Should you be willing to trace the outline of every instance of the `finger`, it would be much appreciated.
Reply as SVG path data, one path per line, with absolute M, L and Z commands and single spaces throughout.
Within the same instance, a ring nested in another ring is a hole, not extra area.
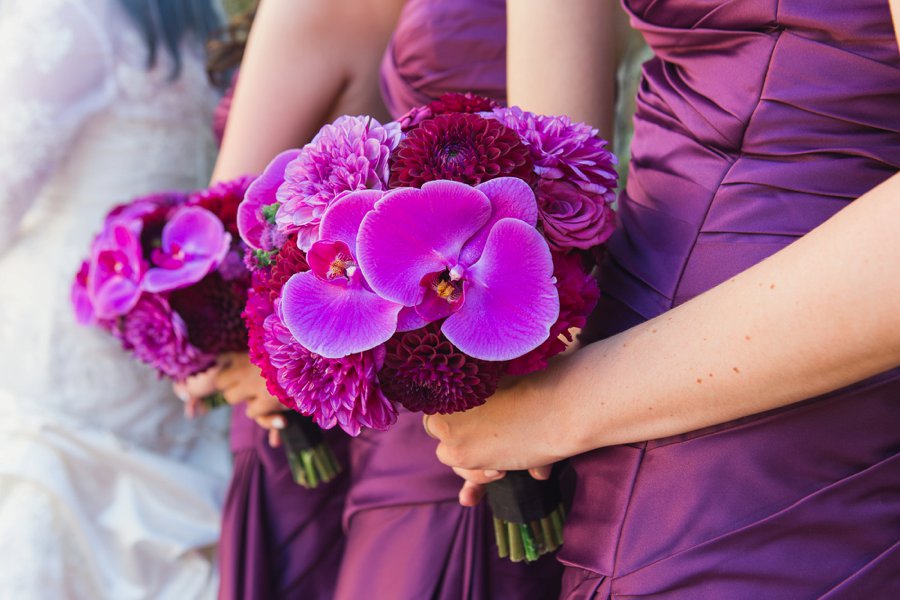
M 279 429 L 272 428 L 268 432 L 268 442 L 271 448 L 277 448 L 281 446 L 281 440 L 280 433 Z
M 484 484 L 501 479 L 505 476 L 505 471 L 491 470 L 481 470 L 479 469 L 473 470 L 454 467 L 451 469 L 460 477 L 469 482 L 479 484 Z
M 244 380 L 245 376 L 242 372 L 229 369 L 223 369 L 216 374 L 212 381 L 216 388 L 224 391 L 239 384 Z
M 234 361 L 234 353 L 223 353 L 225 354 L 220 354 L 217 358 L 215 367 L 219 369 L 224 370 L 230 368 Z
M 541 480 L 545 480 L 549 479 L 552 471 L 553 465 L 546 465 L 548 466 L 537 467 L 529 469 L 528 470 L 531 475 L 534 479 Z
M 172 386 L 174 394 L 183 402 L 187 403 L 190 400 L 191 396 L 184 382 L 173 382 Z
M 462 506 L 471 507 L 477 506 L 483 498 L 486 492 L 484 486 L 470 481 L 465 481 L 459 493 L 459 502 Z
M 279 430 L 284 429 L 286 425 L 286 421 L 283 415 L 279 413 L 261 415 L 255 418 L 255 420 L 260 427 L 271 430 Z

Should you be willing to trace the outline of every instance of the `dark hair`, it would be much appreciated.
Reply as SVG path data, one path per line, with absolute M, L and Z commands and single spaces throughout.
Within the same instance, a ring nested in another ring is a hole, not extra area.
M 207 71 L 211 82 L 215 85 L 225 87 L 231 82 L 233 72 L 239 66 L 242 59 L 248 37 L 256 12 L 257 1 L 251 0 L 244 3 L 247 8 L 234 14 L 225 27 L 216 32 L 209 40 L 207 44 Z
M 160 46 L 174 59 L 173 78 L 180 74 L 181 66 L 180 44 L 186 35 L 193 35 L 200 44 L 204 44 L 214 30 L 220 27 L 221 21 L 219 13 L 213 6 L 213 0 L 118 0 L 135 23 L 143 36 L 148 50 L 148 68 L 153 67 L 157 62 Z

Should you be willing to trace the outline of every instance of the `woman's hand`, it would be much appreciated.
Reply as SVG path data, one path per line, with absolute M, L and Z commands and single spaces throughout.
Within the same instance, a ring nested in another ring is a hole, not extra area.
M 287 410 L 278 400 L 270 394 L 258 368 L 250 362 L 248 353 L 231 353 L 221 356 L 218 362 L 219 369 L 214 378 L 215 387 L 220 390 L 228 403 L 232 405 L 246 402 L 246 415 L 256 421 L 258 425 L 269 431 L 269 442 L 272 447 L 280 446 L 279 430 L 284 428 L 285 421 L 281 413 Z

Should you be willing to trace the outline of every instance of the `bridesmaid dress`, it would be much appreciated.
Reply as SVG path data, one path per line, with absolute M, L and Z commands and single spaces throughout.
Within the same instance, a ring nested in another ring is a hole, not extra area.
M 223 509 L 219 557 L 221 577 L 219 600 L 271 600 L 299 598 L 310 600 L 329 600 L 333 597 L 335 582 L 344 546 L 341 518 L 349 479 L 346 470 L 348 463 L 347 449 L 348 437 L 339 430 L 323 432 L 326 441 L 345 470 L 333 480 L 314 489 L 303 488 L 295 482 L 283 447 L 273 448 L 268 444 L 268 432 L 246 416 L 244 404 L 231 410 L 230 446 L 235 462 Z M 213 130 L 218 140 L 222 141 L 237 75 L 213 113 Z
M 626 7 L 658 57 L 645 64 L 636 113 L 630 180 L 620 200 L 621 230 L 612 238 L 601 281 L 604 295 L 592 336 L 603 337 L 665 312 L 784 248 L 897 171 L 900 161 L 900 58 L 885 0 L 748 0 L 724 3 L 710 0 L 627 0 Z M 894 370 L 825 396 L 732 422 L 669 438 L 596 450 L 573 460 L 578 483 L 561 558 L 566 565 L 563 598 L 768 599 L 900 599 L 900 372 Z
M 462 508 L 457 499 L 462 480 L 435 459 L 436 442 L 425 435 L 420 414 L 402 411 L 396 425 L 387 432 L 366 431 L 351 441 L 352 480 L 345 509 L 346 549 L 335 598 L 343 600 L 367 597 L 397 600 L 524 599 L 555 598 L 559 592 L 561 567 L 550 555 L 530 565 L 516 564 L 497 558 L 490 512 L 486 506 Z M 411 0 L 406 5 L 382 64 L 382 88 L 386 106 L 396 119 L 414 106 L 429 102 L 444 93 L 472 91 L 501 101 L 505 100 L 505 2 L 496 0 L 434 1 Z

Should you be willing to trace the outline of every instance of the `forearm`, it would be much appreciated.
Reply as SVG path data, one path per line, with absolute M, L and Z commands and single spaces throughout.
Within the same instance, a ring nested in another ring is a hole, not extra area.
M 900 365 L 900 236 L 896 235 L 900 217 L 900 175 L 895 175 L 803 238 L 763 262 L 677 308 L 632 329 L 581 350 L 540 375 L 520 383 L 527 398 L 547 405 L 561 417 L 566 438 L 558 440 L 565 456 L 608 445 L 640 441 L 673 435 L 772 409 L 823 394 Z
M 515 0 L 507 3 L 508 38 L 507 51 L 507 82 L 509 103 L 540 114 L 564 114 L 599 128 L 602 138 L 611 139 L 615 100 L 615 76 L 622 39 L 620 34 L 624 25 L 624 16 L 616 0 Z

